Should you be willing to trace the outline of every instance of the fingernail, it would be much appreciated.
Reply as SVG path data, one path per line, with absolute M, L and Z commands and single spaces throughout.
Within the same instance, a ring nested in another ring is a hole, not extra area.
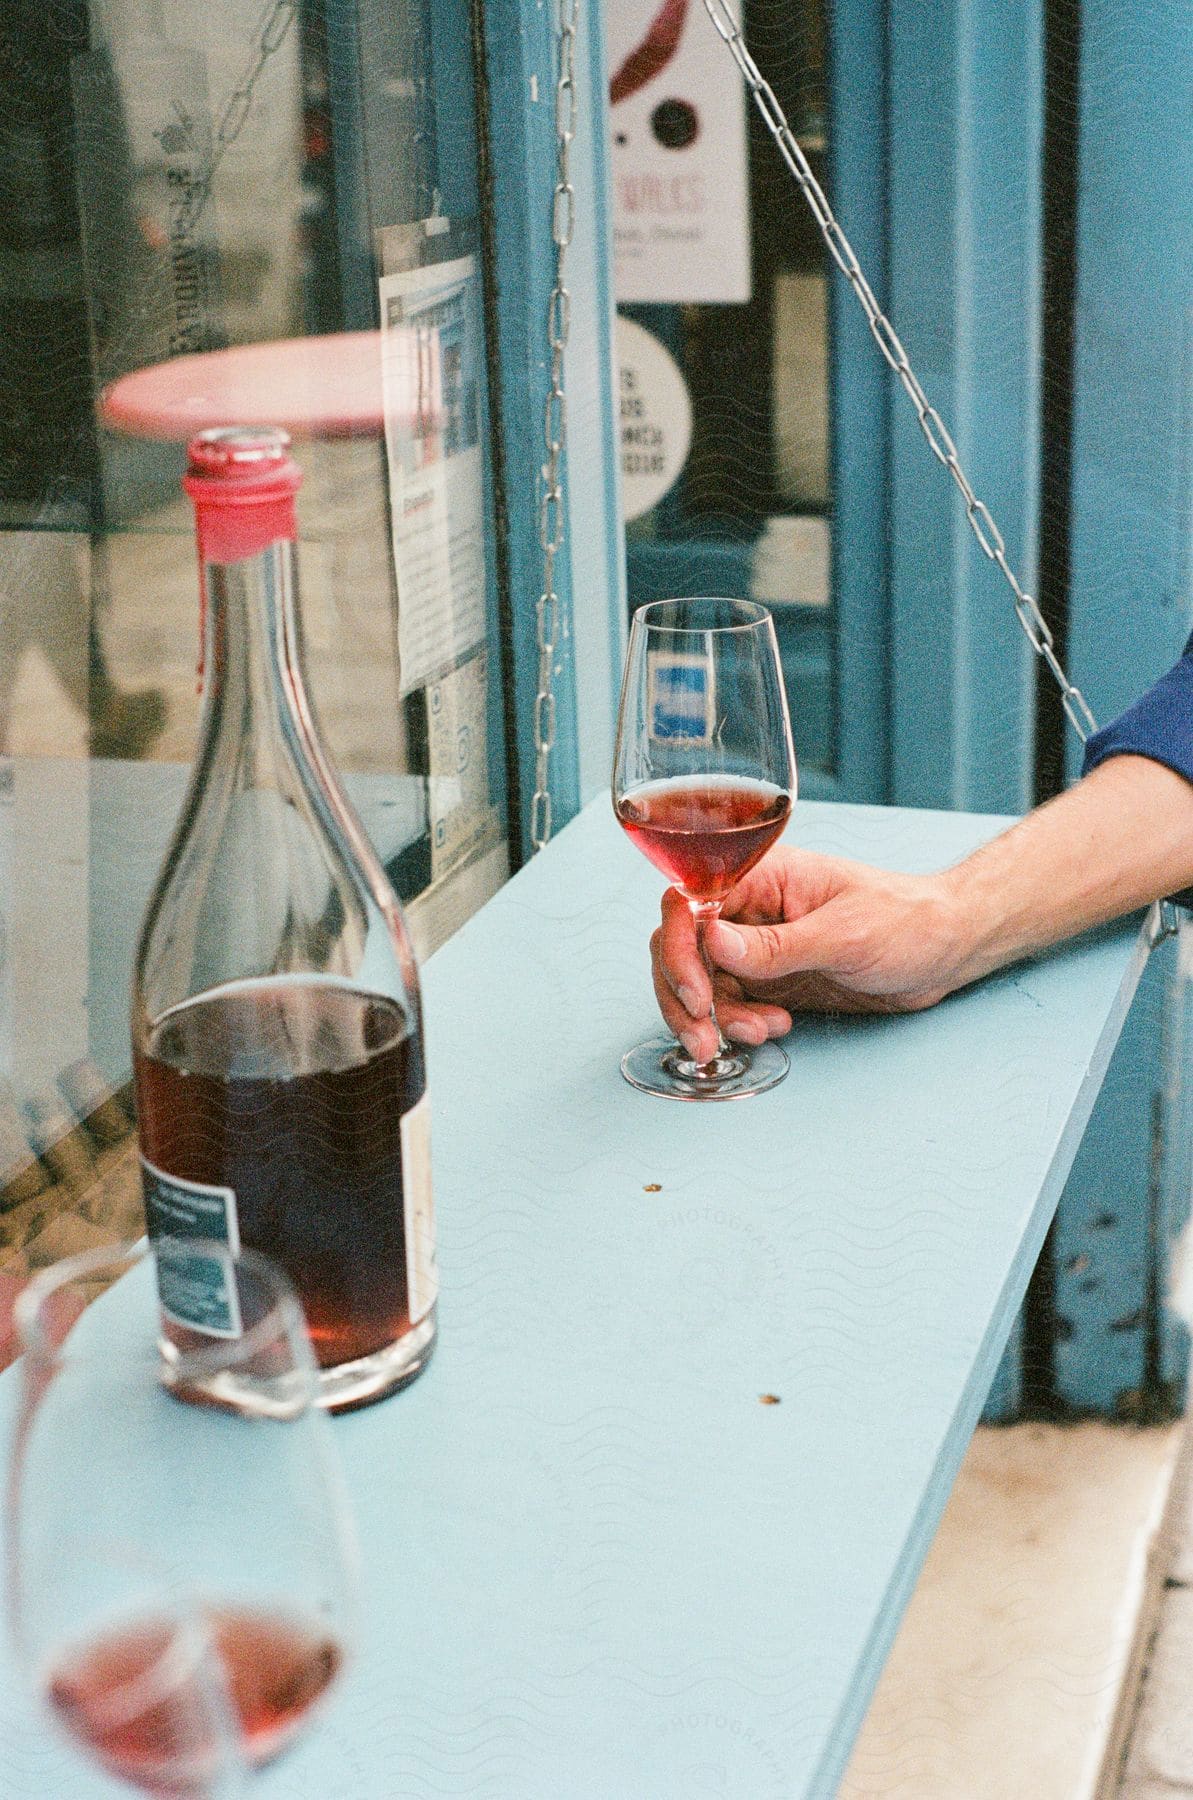
M 698 1036 L 694 1033 L 680 1033 L 679 1040 L 690 1059 L 701 1061 Z
M 707 1011 L 707 1007 L 702 1006 L 699 996 L 689 986 L 681 986 L 676 989 L 678 999 L 688 1013 L 694 1017 L 702 1017 Z
M 741 932 L 720 921 L 716 927 L 715 948 L 720 962 L 734 963 L 742 960 L 746 953 L 746 941 Z
M 727 1036 L 735 1041 L 753 1046 L 761 1045 L 765 1037 L 765 1029 L 761 1024 L 751 1021 L 730 1022 L 723 1027 Z

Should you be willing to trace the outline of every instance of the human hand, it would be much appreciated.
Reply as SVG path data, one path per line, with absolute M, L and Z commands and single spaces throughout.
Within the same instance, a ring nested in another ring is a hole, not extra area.
M 716 1016 L 727 1039 L 754 1044 L 790 1031 L 794 1011 L 911 1012 L 931 1006 L 975 974 L 968 966 L 965 913 L 949 875 L 909 876 L 781 845 L 773 849 L 727 897 L 720 920 L 706 927 L 706 950 L 715 976 L 712 983 L 700 955 L 692 912 L 674 887 L 663 895 L 661 926 L 650 939 L 655 990 L 665 1020 L 694 1059 L 705 1061 L 716 1053 L 716 1033 L 708 1011 L 715 993 Z

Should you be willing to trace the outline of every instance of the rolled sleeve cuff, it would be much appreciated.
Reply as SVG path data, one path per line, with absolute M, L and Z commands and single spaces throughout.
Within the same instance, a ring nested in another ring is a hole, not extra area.
M 1090 737 L 1086 745 L 1082 773 L 1087 774 L 1114 755 L 1138 754 L 1159 762 L 1193 782 L 1193 641 L 1191 637 L 1180 662 L 1119 717 Z

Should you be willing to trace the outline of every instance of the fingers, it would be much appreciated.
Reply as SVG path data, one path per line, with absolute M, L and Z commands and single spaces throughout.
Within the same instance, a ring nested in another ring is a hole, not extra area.
M 678 997 L 665 970 L 662 957 L 662 932 L 661 928 L 651 938 L 652 970 L 655 995 L 666 1025 L 683 1044 L 689 1055 L 698 1060 L 707 1060 L 716 1052 L 716 1037 L 707 1005 L 701 1011 L 690 1011 Z
M 676 889 L 668 889 L 662 900 L 662 923 L 651 939 L 652 973 L 656 997 L 665 1022 L 695 1059 L 706 1060 L 716 1053 L 717 1035 L 710 1014 L 714 990 L 698 947 L 694 920 L 688 903 Z M 788 1008 L 754 994 L 747 996 L 733 974 L 718 972 L 716 982 L 716 1017 L 727 1039 L 754 1045 L 789 1032 L 793 1023 Z M 770 927 L 755 927 L 748 934 L 765 933 Z
M 792 1018 L 788 1009 L 772 1004 L 744 998 L 736 983 L 722 982 L 719 977 L 716 986 L 716 1012 L 718 1021 L 726 1038 L 741 1043 L 756 1045 L 768 1039 L 783 1036 L 792 1029 Z
M 784 1008 L 771 1003 L 747 999 L 733 977 L 717 975 L 715 998 L 717 1019 L 725 1036 L 733 1041 L 756 1046 L 768 1038 L 782 1036 L 792 1028 L 791 1014 Z M 665 1022 L 695 1060 L 706 1061 L 717 1052 L 717 1034 L 706 1003 L 697 1013 L 690 1010 L 679 998 L 672 987 L 662 960 L 663 932 L 661 928 L 651 939 L 653 980 L 656 997 Z
M 791 922 L 747 924 L 721 920 L 708 926 L 706 942 L 711 957 L 715 964 L 751 986 L 826 966 L 823 952 L 826 930 L 831 931 L 831 922 L 826 918 L 833 908 L 830 904 Z
M 695 925 L 689 905 L 674 887 L 664 893 L 662 904 L 662 922 L 658 934 L 658 962 L 666 981 L 687 1012 L 697 1019 L 707 1014 L 711 1001 L 711 983 L 697 944 Z

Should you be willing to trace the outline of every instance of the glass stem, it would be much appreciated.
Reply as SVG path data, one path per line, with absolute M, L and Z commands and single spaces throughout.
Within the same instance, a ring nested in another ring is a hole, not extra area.
M 714 970 L 709 957 L 706 941 L 707 926 L 720 917 L 721 904 L 715 901 L 701 902 L 689 901 L 694 922 L 697 947 L 710 982 L 710 1006 L 709 1017 L 717 1033 L 717 1049 L 712 1059 L 703 1066 L 708 1068 L 714 1062 L 730 1054 L 730 1048 L 721 1031 L 715 1008 L 715 994 L 713 990 Z

